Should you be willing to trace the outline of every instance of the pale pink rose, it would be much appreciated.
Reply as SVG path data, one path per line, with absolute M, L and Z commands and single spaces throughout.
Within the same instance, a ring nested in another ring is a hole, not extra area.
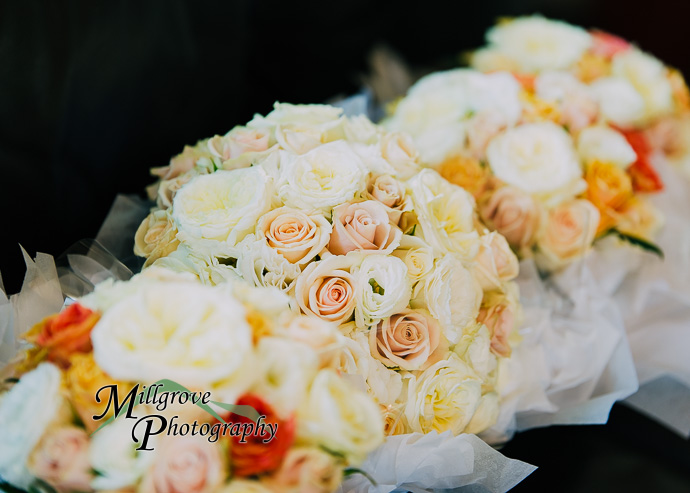
M 599 211 L 591 202 L 581 199 L 576 199 L 557 206 L 549 211 L 546 223 L 538 238 L 538 245 L 547 269 L 554 269 L 560 267 L 582 255 L 589 249 L 595 237 L 600 217 Z
M 372 356 L 390 367 L 398 367 L 408 371 L 423 369 L 427 364 L 430 357 L 438 347 L 441 336 L 441 328 L 437 321 L 427 312 L 423 310 L 411 310 L 407 309 L 382 321 L 370 329 L 369 338 L 369 343 Z
M 314 315 L 329 322 L 340 324 L 346 322 L 353 314 L 356 302 L 354 284 L 354 278 L 350 272 L 353 264 L 352 259 L 342 256 L 332 256 L 327 259 L 311 263 L 307 266 L 297 280 L 295 287 L 295 295 L 299 306 L 304 313 Z
M 287 454 L 279 470 L 269 481 L 272 491 L 279 493 L 329 493 L 336 490 L 342 479 L 343 470 L 332 455 L 317 448 L 309 447 L 298 447 L 290 450 Z
M 394 167 L 400 179 L 407 179 L 420 170 L 418 161 L 419 155 L 410 136 L 404 133 L 391 132 L 384 135 L 381 141 L 381 154 L 384 159 Z
M 217 443 L 208 442 L 207 437 L 188 435 L 184 436 L 172 436 L 156 444 L 156 457 L 153 465 L 144 476 L 138 490 L 139 493 L 208 493 L 216 491 L 226 478 L 226 473 L 220 447 Z
M 183 152 L 171 158 L 170 162 L 168 166 L 153 168 L 150 170 L 152 175 L 157 176 L 163 180 L 171 180 L 193 169 L 198 159 L 209 155 L 205 152 L 195 147 L 185 146 Z
M 483 161 L 486 157 L 486 149 L 490 141 L 504 129 L 508 126 L 507 118 L 499 111 L 483 111 L 472 117 L 468 122 L 467 131 L 468 144 L 469 149 L 473 157 Z
M 515 317 L 511 305 L 501 303 L 490 307 L 482 307 L 477 318 L 478 322 L 483 323 L 489 330 L 491 334 L 490 348 L 493 353 L 500 357 L 509 357 L 512 351 L 508 340 L 510 335 L 514 328 L 515 322 Z
M 32 474 L 53 486 L 58 492 L 81 491 L 92 491 L 90 484 L 93 477 L 91 471 L 88 452 L 89 446 L 89 439 L 85 430 L 74 426 L 63 426 L 47 432 L 32 453 L 28 461 L 28 467 Z
M 404 185 L 399 181 L 389 175 L 380 175 L 371 181 L 368 187 L 368 192 L 371 197 L 385 206 L 391 221 L 395 224 L 399 224 L 402 214 L 407 211 L 412 209 L 411 200 L 406 196 Z
M 330 238 L 332 227 L 328 220 L 319 213 L 307 214 L 299 210 L 286 207 L 281 207 L 267 213 L 259 219 L 256 230 L 257 236 L 265 238 L 268 245 L 282 255 L 285 259 L 294 264 L 303 265 L 310 261 L 323 250 Z
M 529 195 L 514 187 L 504 186 L 493 192 L 489 198 L 480 208 L 480 214 L 489 227 L 504 236 L 510 245 L 517 250 L 532 244 L 539 224 L 540 212 L 537 204 Z
M 211 153 L 224 161 L 236 158 L 247 152 L 261 152 L 268 149 L 269 139 L 269 134 L 264 130 L 254 130 L 238 127 L 225 136 L 215 136 L 208 141 L 208 147 Z
M 519 265 L 517 257 L 511 250 L 505 237 L 495 232 L 493 232 L 481 237 L 481 245 L 475 261 L 476 262 L 474 271 L 476 277 L 484 291 L 489 291 L 495 289 L 500 289 L 502 283 L 514 279 L 519 274 Z
M 399 228 L 392 224 L 384 206 L 380 202 L 372 200 L 351 204 L 343 204 L 333 209 L 333 229 L 328 247 L 329 251 L 335 255 L 344 255 L 351 251 L 360 250 L 383 253 L 390 253 L 399 243 L 402 232 Z

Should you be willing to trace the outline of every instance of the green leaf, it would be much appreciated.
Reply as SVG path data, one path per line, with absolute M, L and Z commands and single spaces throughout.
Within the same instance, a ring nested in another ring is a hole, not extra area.
M 633 245 L 641 248 L 646 251 L 650 252 L 657 255 L 662 259 L 664 259 L 664 254 L 660 247 L 653 243 L 639 237 L 632 235 L 627 234 L 620 231 L 614 228 L 610 228 L 602 237 L 604 237 L 612 234 L 616 236 L 620 239 Z
M 412 236 L 416 235 L 415 234 L 417 224 L 414 224 L 412 228 L 405 233 L 406 234 Z
M 372 287 L 372 291 L 376 294 L 378 294 L 382 296 L 385 295 L 385 289 L 377 283 L 375 279 L 371 278 L 369 281 L 370 286 Z
M 376 481 L 375 481 L 373 477 L 366 472 L 358 468 L 354 467 L 348 467 L 344 469 L 344 476 L 347 477 L 351 475 L 358 474 L 360 474 L 366 477 L 369 482 L 374 486 L 378 486 Z

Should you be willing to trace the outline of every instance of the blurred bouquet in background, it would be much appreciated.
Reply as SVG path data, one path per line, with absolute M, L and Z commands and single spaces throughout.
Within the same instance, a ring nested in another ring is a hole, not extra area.
M 338 374 L 337 361 L 327 356 L 332 347 L 315 348 L 313 342 L 292 336 L 310 326 L 323 335 L 336 329 L 328 324 L 290 311 L 287 297 L 275 289 L 250 287 L 240 282 L 216 287 L 200 285 L 194 277 L 153 268 L 127 281 L 105 281 L 91 294 L 40 322 L 24 336 L 33 345 L 3 371 L 8 386 L 0 397 L 0 476 L 12 485 L 32 491 L 48 487 L 58 491 L 147 491 L 156 492 L 333 491 L 339 486 L 347 467 L 357 465 L 384 440 L 384 428 L 377 403 Z

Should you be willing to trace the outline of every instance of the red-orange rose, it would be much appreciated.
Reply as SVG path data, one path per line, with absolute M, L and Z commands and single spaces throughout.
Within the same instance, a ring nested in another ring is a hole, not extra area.
M 264 433 L 256 432 L 245 438 L 246 443 L 240 443 L 241 436 L 231 436 L 232 444 L 230 450 L 232 467 L 234 476 L 243 477 L 253 476 L 274 471 L 280 467 L 286 454 L 293 444 L 295 437 L 296 425 L 294 415 L 286 420 L 279 419 L 273 408 L 259 397 L 251 394 L 245 394 L 238 399 L 236 405 L 247 405 L 252 407 L 262 416 L 266 416 L 259 422 L 278 426 L 274 436 L 268 443 L 263 442 L 271 437 L 267 425 Z M 249 424 L 254 422 L 245 417 L 231 413 L 228 422 Z
M 89 353 L 92 348 L 90 334 L 99 318 L 98 314 L 79 304 L 74 303 L 58 314 L 48 317 L 32 328 L 27 335 L 27 340 L 37 345 L 47 353 L 46 359 L 64 368 L 70 367 L 70 357 L 75 353 Z

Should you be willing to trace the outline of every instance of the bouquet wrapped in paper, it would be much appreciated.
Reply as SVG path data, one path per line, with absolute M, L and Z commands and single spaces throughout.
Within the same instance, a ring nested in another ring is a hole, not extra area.
M 346 468 L 360 464 L 384 439 L 384 427 L 377 403 L 339 374 L 332 347 L 298 337 L 310 329 L 322 337 L 319 343 L 337 338 L 336 327 L 289 310 L 288 297 L 273 288 L 253 288 L 239 282 L 214 287 L 202 285 L 192 276 L 152 268 L 128 281 L 105 281 L 91 294 L 37 324 L 24 337 L 32 346 L 4 370 L 4 388 L 0 396 L 0 479 L 28 491 L 79 491 L 200 492 L 333 491 L 340 485 Z
M 138 230 L 136 252 L 147 257 L 147 264 L 193 273 L 205 284 L 219 284 L 227 280 L 241 280 L 255 286 L 273 286 L 290 296 L 294 309 L 339 327 L 341 349 L 334 354 L 339 370 L 354 375 L 379 404 L 388 434 L 441 432 L 478 433 L 494 424 L 499 413 L 498 374 L 500 360 L 509 356 L 520 312 L 517 290 L 512 280 L 518 273 L 518 262 L 502 235 L 485 230 L 476 219 L 474 198 L 467 191 L 446 181 L 436 171 L 420 168 L 416 151 L 407 135 L 385 132 L 364 117 L 344 117 L 340 109 L 324 105 L 298 106 L 276 103 L 275 110 L 223 135 L 204 140 L 173 158 L 169 167 L 153 171 L 164 177 L 153 189 L 158 204 Z M 316 341 L 326 337 L 316 328 L 305 328 L 302 338 Z

